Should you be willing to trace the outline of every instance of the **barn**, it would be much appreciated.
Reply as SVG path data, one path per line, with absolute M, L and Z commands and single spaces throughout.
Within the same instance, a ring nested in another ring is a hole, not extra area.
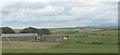
M 64 42 L 68 40 L 68 37 L 64 36 L 56 36 L 48 35 L 44 35 L 40 37 L 41 41 L 45 41 L 54 42 Z
M 36 33 L 22 33 L 20 34 L 2 34 L 1 36 L 3 41 L 9 41 L 7 40 L 16 41 L 36 41 L 35 37 L 36 38 L 37 37 L 41 37 Z
M 2 41 L 37 41 L 41 42 L 42 41 L 55 42 L 62 42 L 67 41 L 68 37 L 64 36 L 58 36 L 48 35 L 44 35 L 40 36 L 36 33 L 21 33 L 17 34 L 3 34 L 1 35 L 2 39 Z

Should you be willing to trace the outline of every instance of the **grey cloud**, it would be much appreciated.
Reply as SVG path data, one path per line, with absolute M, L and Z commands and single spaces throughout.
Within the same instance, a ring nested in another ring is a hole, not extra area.
M 23 3 L 19 2 L 21 3 L 14 3 L 6 4 L 3 9 L 3 15 L 5 19 L 4 20 L 6 23 L 7 25 L 9 21 L 14 22 L 12 21 L 17 21 L 22 22 L 21 25 L 25 22 L 32 22 L 31 25 L 35 25 L 34 21 L 35 22 L 42 22 L 42 26 L 44 22 L 47 26 L 47 23 L 54 24 L 55 26 L 59 24 L 59 23 L 56 22 L 62 22 L 61 26 L 72 26 L 76 25 L 77 26 L 82 25 L 99 24 L 99 25 L 105 23 L 116 23 L 117 19 L 117 3 L 88 3 L 90 4 L 85 3 L 85 4 L 81 2 L 68 2 L 56 3 L 58 2 L 50 3 L 52 2 L 48 3 Z M 48 7 L 48 11 L 47 13 L 47 9 Z M 48 6 L 47 8 L 45 7 Z M 43 10 L 46 9 L 45 11 Z M 72 22 L 73 24 L 70 23 Z M 37 27 L 37 24 L 36 25 Z

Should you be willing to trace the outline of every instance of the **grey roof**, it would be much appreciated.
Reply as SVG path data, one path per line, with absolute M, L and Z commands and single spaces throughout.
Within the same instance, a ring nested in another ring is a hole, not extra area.
M 2 34 L 1 37 L 38 37 L 40 36 L 36 33 L 25 33 L 21 34 Z

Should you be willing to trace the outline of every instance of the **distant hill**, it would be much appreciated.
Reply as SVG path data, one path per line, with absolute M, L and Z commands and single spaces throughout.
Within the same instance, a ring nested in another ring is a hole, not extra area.
M 76 27 L 68 27 L 56 28 L 52 28 L 55 29 L 99 29 L 97 28 L 102 29 L 118 29 L 118 26 L 87 26 L 83 27 L 80 26 Z M 120 26 L 119 25 L 119 27 L 120 27 Z

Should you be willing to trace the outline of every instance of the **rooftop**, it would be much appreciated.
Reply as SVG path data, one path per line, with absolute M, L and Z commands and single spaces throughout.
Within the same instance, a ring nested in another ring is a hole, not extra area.
M 17 34 L 2 34 L 1 37 L 38 37 L 40 36 L 36 33 L 21 33 Z

